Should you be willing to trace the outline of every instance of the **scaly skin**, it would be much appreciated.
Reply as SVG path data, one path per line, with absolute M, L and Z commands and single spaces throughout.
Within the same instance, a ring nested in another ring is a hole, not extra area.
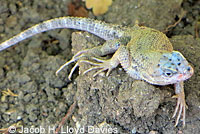
M 77 62 L 71 71 L 68 77 L 70 80 L 74 71 L 79 65 L 80 62 L 88 63 L 94 66 L 85 71 L 83 74 L 95 69 L 99 70 L 93 75 L 94 77 L 103 71 L 108 70 L 105 76 L 108 76 L 112 69 L 116 67 L 120 64 L 129 75 L 135 79 L 143 80 L 149 83 L 156 85 L 162 85 L 175 84 L 175 91 L 176 95 L 173 97 L 177 99 L 177 105 L 174 112 L 173 117 L 177 116 L 175 126 L 177 126 L 179 120 L 181 115 L 182 115 L 183 126 L 185 126 L 185 111 L 186 105 L 183 85 L 183 81 L 184 81 L 191 77 L 193 73 L 193 69 L 181 53 L 177 51 L 173 51 L 172 45 L 167 37 L 162 33 L 156 30 L 149 28 L 145 27 L 141 27 L 136 24 L 134 27 L 124 27 L 117 25 L 108 24 L 103 22 L 86 18 L 66 17 L 62 17 L 43 22 L 32 27 L 19 34 L 8 40 L 0 44 L 0 51 L 1 51 L 27 38 L 39 33 L 50 30 L 60 28 L 69 28 L 87 31 L 100 37 L 107 41 L 101 46 L 96 47 L 89 49 L 83 50 L 74 55 L 71 60 L 67 62 L 57 70 L 56 74 L 66 66 L 73 62 Z M 107 60 L 103 60 L 95 57 L 99 57 L 102 56 L 113 53 L 114 53 L 112 58 Z M 91 58 L 95 61 L 84 60 L 81 58 L 86 56 Z

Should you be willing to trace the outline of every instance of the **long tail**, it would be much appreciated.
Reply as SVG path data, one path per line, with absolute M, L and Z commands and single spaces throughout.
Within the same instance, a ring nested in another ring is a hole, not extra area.
M 0 44 L 0 51 L 1 51 L 9 47 L 14 45 L 19 42 L 36 34 L 44 32 L 50 30 L 62 28 L 68 28 L 86 31 L 96 35 L 106 40 L 109 40 L 121 37 L 124 33 L 124 32 L 123 28 L 118 25 L 113 25 L 105 23 L 100 21 L 94 20 L 87 18 L 69 17 L 59 17 L 61 18 L 50 19 L 52 20 L 45 21 L 34 26 L 26 30 L 7 40 Z

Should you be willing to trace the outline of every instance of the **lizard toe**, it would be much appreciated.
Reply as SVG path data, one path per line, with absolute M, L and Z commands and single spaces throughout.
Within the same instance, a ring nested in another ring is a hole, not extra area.
M 80 62 L 86 63 L 94 66 L 90 68 L 83 72 L 83 74 L 85 74 L 93 70 L 95 70 L 100 69 L 100 70 L 96 72 L 93 76 L 94 77 L 95 77 L 100 73 L 106 70 L 108 70 L 106 74 L 107 77 L 110 73 L 112 69 L 112 67 L 110 65 L 110 60 L 104 60 L 92 57 L 94 58 L 91 58 L 98 62 L 101 62 L 99 63 L 94 62 L 87 60 L 81 60 Z
M 87 53 L 88 50 L 86 49 L 87 50 L 83 50 L 78 52 L 73 56 L 71 60 L 68 61 L 61 66 L 59 68 L 56 72 L 56 77 L 60 71 L 67 66 L 72 63 L 77 61 L 81 58 L 83 57 L 87 57 L 88 56 L 84 53 Z M 75 70 L 78 66 L 78 61 L 71 70 L 70 74 L 69 74 L 68 78 L 70 78 L 69 80 L 70 80 L 72 75 Z
M 180 94 L 177 94 L 175 98 L 177 98 L 177 102 L 175 110 L 172 117 L 173 118 L 177 115 L 176 119 L 175 126 L 177 126 L 181 116 L 182 115 L 183 128 L 184 126 L 185 128 L 185 110 L 187 106 L 185 102 L 184 95 L 185 94 L 181 92 Z

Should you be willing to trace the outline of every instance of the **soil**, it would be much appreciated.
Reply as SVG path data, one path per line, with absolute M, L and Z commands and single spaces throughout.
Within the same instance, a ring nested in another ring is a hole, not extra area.
M 57 127 L 67 112 L 70 106 L 77 100 L 77 105 L 71 117 L 65 123 L 63 129 L 66 132 L 69 128 L 78 129 L 84 128 L 86 133 L 90 133 L 89 127 L 98 130 L 101 128 L 111 128 L 112 132 L 122 133 L 143 134 L 200 134 L 200 37 L 200 9 L 200 1 L 192 0 L 170 0 L 166 1 L 154 0 L 149 1 L 141 0 L 114 0 L 107 13 L 97 17 L 93 15 L 91 10 L 88 10 L 89 17 L 111 23 L 127 26 L 133 26 L 137 19 L 140 25 L 151 27 L 165 32 L 170 39 L 174 47 L 174 50 L 180 51 L 192 65 L 195 69 L 195 73 L 189 80 L 185 81 L 185 88 L 186 100 L 188 107 L 186 114 L 186 127 L 182 128 L 181 121 L 177 127 L 174 127 L 175 119 L 171 118 L 176 104 L 176 100 L 170 97 L 174 95 L 174 90 L 173 85 L 165 86 L 155 86 L 142 81 L 132 79 L 120 66 L 113 70 L 107 78 L 104 73 L 94 78 L 92 77 L 93 71 L 85 75 L 78 74 L 90 67 L 89 65 L 81 64 L 79 70 L 76 70 L 70 82 L 67 77 L 73 65 L 64 68 L 56 77 L 55 73 L 58 68 L 72 57 L 77 52 L 86 48 L 91 48 L 101 44 L 105 41 L 97 37 L 86 32 L 74 32 L 74 30 L 66 29 L 52 30 L 23 41 L 17 45 L 4 51 L 0 52 L 0 118 L 0 128 L 6 128 L 18 122 L 18 127 L 22 126 L 25 128 L 45 128 L 45 133 L 53 133 L 53 131 L 48 132 L 48 127 Z M 63 16 L 68 16 L 68 6 L 71 0 L 64 0 L 60 1 L 54 0 L 36 0 L 32 1 L 28 0 L 20 0 L 16 1 L 10 0 L 0 0 L 0 43 L 27 28 L 45 20 Z M 9 89 L 18 96 L 5 95 L 2 91 L 6 91 Z M 167 27 L 177 22 L 181 18 L 183 19 L 175 26 L 167 29 Z M 101 132 L 96 131 L 95 133 L 110 133 L 105 131 Z M 32 132 L 23 132 L 27 134 Z

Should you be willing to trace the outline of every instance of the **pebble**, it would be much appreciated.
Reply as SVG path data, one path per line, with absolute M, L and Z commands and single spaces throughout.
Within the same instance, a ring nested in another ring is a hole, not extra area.
M 0 26 L 0 32 L 1 34 L 4 30 L 4 27 L 2 26 Z
M 24 100 L 25 102 L 29 102 L 32 98 L 33 97 L 29 94 L 28 94 L 24 96 Z
M 30 121 L 35 122 L 37 119 L 38 118 L 36 114 L 32 113 L 31 114 L 30 113 L 28 117 Z
M 20 75 L 19 74 L 18 81 L 19 82 L 22 84 L 24 84 L 30 81 L 31 79 L 28 75 L 24 74 Z
M 17 9 L 16 5 L 12 3 L 10 3 L 9 6 L 9 10 L 10 10 L 12 14 L 16 13 Z
M 38 109 L 38 107 L 37 106 L 33 104 L 30 104 L 26 106 L 26 113 L 28 113 L 29 114 Z
M 13 16 L 8 17 L 6 21 L 6 27 L 12 27 L 16 26 L 17 22 L 17 17 L 12 15 Z

